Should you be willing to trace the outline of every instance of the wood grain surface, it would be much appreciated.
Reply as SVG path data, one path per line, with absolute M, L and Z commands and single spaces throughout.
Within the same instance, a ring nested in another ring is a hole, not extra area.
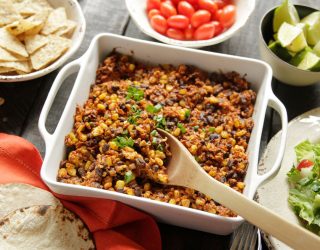
M 45 152 L 45 145 L 39 133 L 37 123 L 42 107 L 57 73 L 59 69 L 46 76 L 32 81 L 21 83 L 0 83 L 0 132 L 19 135 L 29 140 L 38 148 L 43 156 Z M 130 18 L 125 6 L 124 0 L 79 0 L 85 14 L 87 25 L 85 38 L 79 50 L 71 60 L 80 57 L 86 50 L 92 38 L 97 34 L 103 32 L 109 32 L 146 40 L 155 40 L 140 32 L 138 28 Z M 280 0 L 271 0 L 267 1 L 257 0 L 254 12 L 243 29 L 226 42 L 218 45 L 206 47 L 201 49 L 215 52 L 242 56 L 260 59 L 258 47 L 259 25 L 262 15 L 273 7 L 280 4 Z M 229 249 L 231 236 L 220 236 L 187 229 L 164 224 L 159 224 L 164 249 Z M 320 88 L 319 84 L 306 87 L 295 87 L 283 84 L 273 79 L 273 89 L 275 93 L 285 105 L 290 119 L 306 111 L 319 106 L 320 102 Z M 46 124 L 48 131 L 53 132 L 66 102 L 76 76 L 74 75 L 67 79 L 60 90 L 50 113 Z M 280 129 L 280 123 L 278 115 L 269 108 L 266 115 L 261 144 L 261 153 L 271 137 Z M 319 8 L 319 0 L 296 0 L 293 2 Z

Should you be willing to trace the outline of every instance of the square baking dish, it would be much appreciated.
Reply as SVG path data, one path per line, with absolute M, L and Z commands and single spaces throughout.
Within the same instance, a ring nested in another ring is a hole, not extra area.
M 287 116 L 285 108 L 281 102 L 276 98 L 271 89 L 272 71 L 269 65 L 258 60 L 197 50 L 189 49 L 129 38 L 117 35 L 105 33 L 97 35 L 92 41 L 86 53 L 80 58 L 70 63 L 61 69 L 52 86 L 42 110 L 39 120 L 39 126 L 40 132 L 46 143 L 46 152 L 41 171 L 41 177 L 51 190 L 59 194 L 79 196 L 96 197 L 116 200 L 144 211 L 152 215 L 159 221 L 170 224 L 222 235 L 227 235 L 234 231 L 244 220 L 240 217 L 225 217 L 194 209 L 148 199 L 100 189 L 70 184 L 61 183 L 56 181 L 60 161 L 66 157 L 66 149 L 64 145 L 64 138 L 72 129 L 74 121 L 73 117 L 77 105 L 83 105 L 89 96 L 90 86 L 94 83 L 98 66 L 107 55 L 114 50 L 120 53 L 133 56 L 135 60 L 150 64 L 170 64 L 174 65 L 183 64 L 193 65 L 208 72 L 219 71 L 225 72 L 234 71 L 246 76 L 247 81 L 251 82 L 251 88 L 258 93 L 253 114 L 254 125 L 247 151 L 249 163 L 245 180 L 246 187 L 243 194 L 252 199 L 259 184 L 276 172 L 280 164 L 284 151 L 287 126 Z M 279 144 L 278 155 L 271 170 L 263 175 L 257 175 L 259 149 L 265 114 L 268 106 L 276 110 L 281 118 L 282 128 L 281 143 Z M 48 133 L 45 127 L 46 119 L 56 95 L 62 83 L 67 77 L 75 72 L 79 72 L 74 85 L 55 131 L 53 134 Z

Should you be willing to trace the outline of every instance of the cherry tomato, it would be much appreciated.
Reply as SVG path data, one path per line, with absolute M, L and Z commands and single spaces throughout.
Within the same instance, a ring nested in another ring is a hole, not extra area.
M 179 14 L 187 16 L 189 18 L 191 18 L 195 11 L 194 8 L 189 2 L 185 1 L 180 1 L 182 2 L 179 2 L 178 6 L 178 10 Z
M 199 3 L 199 7 L 202 9 L 207 10 L 211 13 L 214 14 L 218 9 L 218 5 L 212 0 L 199 0 L 198 3 Z
M 185 39 L 188 40 L 192 40 L 193 38 L 194 33 L 194 29 L 191 24 L 190 26 L 189 24 L 188 28 L 186 28 L 184 32 L 185 36 Z
M 227 5 L 228 3 L 226 1 L 222 0 L 215 0 L 215 2 L 219 9 L 220 9 Z
M 150 20 L 151 25 L 153 28 L 153 29 L 162 34 L 165 34 L 167 30 L 167 22 L 165 18 L 163 16 L 159 15 L 154 15 Z
M 184 40 L 185 38 L 185 37 L 184 33 L 180 30 L 172 28 L 169 28 L 166 33 L 167 36 L 174 39 L 179 40 Z
M 181 0 L 171 0 L 171 1 L 174 5 L 178 5 L 180 1 Z
M 147 0 L 147 10 L 149 13 L 149 10 L 154 9 L 160 9 L 161 1 L 162 0 Z
M 314 164 L 312 161 L 305 159 L 301 161 L 297 167 L 298 170 L 301 170 L 303 168 L 308 168 L 313 166 Z
M 232 26 L 235 21 L 235 19 L 236 9 L 234 5 L 227 5 L 222 9 L 218 10 L 216 14 L 217 20 L 221 23 L 224 28 L 228 28 Z
M 212 21 L 212 22 L 215 27 L 215 32 L 214 36 L 217 36 L 222 33 L 224 29 L 220 22 L 216 21 Z
M 184 0 L 190 3 L 191 5 L 196 6 L 198 4 L 198 0 Z
M 177 13 L 176 8 L 171 4 L 167 2 L 163 2 L 160 7 L 160 11 L 164 17 L 168 18 L 169 17 L 173 15 L 176 15 Z
M 205 40 L 209 39 L 213 37 L 215 33 L 215 27 L 213 23 L 207 23 L 203 24 L 195 30 L 194 35 L 194 39 L 197 40 Z
M 211 15 L 209 11 L 205 10 L 198 10 L 193 14 L 191 18 L 191 22 L 192 26 L 196 28 L 205 23 L 209 22 L 211 17 Z
M 181 29 L 185 29 L 187 28 L 189 24 L 189 20 L 186 16 L 182 15 L 173 15 L 175 16 L 170 16 L 167 20 L 168 26 L 172 27 L 173 28 Z
M 148 18 L 151 19 L 152 17 L 153 16 L 159 14 L 161 15 L 159 10 L 157 9 L 151 9 L 148 13 Z

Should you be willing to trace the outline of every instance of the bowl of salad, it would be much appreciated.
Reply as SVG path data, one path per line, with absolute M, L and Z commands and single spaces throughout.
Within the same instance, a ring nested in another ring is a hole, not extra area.
M 262 19 L 260 26 L 260 38 L 259 40 L 260 52 L 262 59 L 269 63 L 273 70 L 274 77 L 280 81 L 287 84 L 297 86 L 304 86 L 316 83 L 320 81 L 320 11 L 311 7 L 300 5 L 293 5 L 290 0 L 284 0 L 282 4 L 268 11 Z
M 126 0 L 126 5 L 131 17 L 142 32 L 159 41 L 169 44 L 183 47 L 198 48 L 220 43 L 228 39 L 238 32 L 246 23 L 253 11 L 255 6 L 255 0 Z

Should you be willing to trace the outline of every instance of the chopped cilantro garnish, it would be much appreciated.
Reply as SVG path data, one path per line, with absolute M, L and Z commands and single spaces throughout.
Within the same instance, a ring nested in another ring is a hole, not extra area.
M 210 127 L 209 130 L 210 134 L 211 133 L 215 131 L 215 127 Z
M 199 130 L 199 126 L 197 125 L 193 127 L 194 131 L 198 131 Z
M 155 130 L 154 130 L 150 133 L 152 136 L 155 136 L 159 133 Z
M 166 121 L 165 117 L 162 116 L 164 115 L 157 115 L 153 117 L 155 118 L 154 119 L 156 122 L 156 127 L 159 128 L 165 129 L 166 125 Z
M 139 101 L 143 99 L 144 97 L 144 92 L 143 90 L 133 86 L 129 86 L 127 90 L 127 94 L 126 99 L 132 99 L 136 101 Z
M 180 130 L 182 133 L 186 133 L 186 128 L 182 125 L 184 124 L 178 123 L 177 126 Z
M 137 105 L 133 105 L 131 108 L 132 115 L 128 117 L 128 122 L 132 124 L 136 124 L 137 119 L 140 118 L 141 112 L 142 112 L 140 109 L 139 110 Z
M 118 136 L 113 140 L 117 145 L 118 147 L 123 148 L 127 146 L 129 147 L 133 147 L 134 145 L 134 141 L 130 136 L 129 138 L 127 137 Z
M 152 140 L 152 145 L 157 145 L 158 143 L 157 137 L 156 139 L 155 136 Z
M 150 113 L 157 113 L 161 110 L 162 106 L 161 104 L 158 104 L 154 106 L 153 105 L 149 105 L 146 107 L 146 111 Z
M 186 119 L 190 117 L 191 113 L 190 109 L 187 109 L 185 112 L 185 117 Z
M 135 179 L 135 177 L 134 173 L 130 170 L 126 172 L 124 176 L 125 183 L 127 184 L 131 182 L 131 181 Z

